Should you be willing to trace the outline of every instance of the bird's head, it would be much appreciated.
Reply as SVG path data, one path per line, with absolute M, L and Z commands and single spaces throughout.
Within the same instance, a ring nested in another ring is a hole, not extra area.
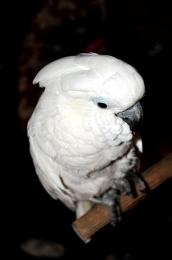
M 53 62 L 44 67 L 36 76 L 33 83 L 39 83 L 40 87 L 45 87 L 45 92 L 55 94 L 60 97 L 58 102 L 62 102 L 62 106 L 65 106 L 72 111 L 71 116 L 74 111 L 78 114 L 83 115 L 91 113 L 101 113 L 109 115 L 114 115 L 120 118 L 128 124 L 132 128 L 137 121 L 139 121 L 142 116 L 142 111 L 140 103 L 138 101 L 143 97 L 145 89 L 143 79 L 135 69 L 127 63 L 108 55 L 100 55 L 93 53 L 81 54 L 74 56 L 66 57 Z

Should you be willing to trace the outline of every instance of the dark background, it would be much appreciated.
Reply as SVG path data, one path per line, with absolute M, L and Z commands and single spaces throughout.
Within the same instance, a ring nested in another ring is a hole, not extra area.
M 67 2 L 71 2 L 76 7 L 76 12 L 72 12 L 67 9 L 53 9 L 61 19 L 59 25 L 50 30 L 46 29 L 39 38 L 41 46 L 41 52 L 44 57 L 43 61 L 34 65 L 30 73 L 21 70 L 27 62 L 27 58 L 21 58 L 28 49 L 23 47 L 26 42 L 27 35 L 33 31 L 33 34 L 42 34 L 35 30 L 32 21 L 41 11 L 42 6 L 46 6 L 49 1 L 1 1 L 0 8 L 0 29 L 1 35 L 0 48 L 1 101 L 2 135 L 2 162 L 1 173 L 2 179 L 1 184 L 2 196 L 4 200 L 2 228 L 5 230 L 3 238 L 5 251 L 4 260 L 9 254 L 13 257 L 31 258 L 20 250 L 20 245 L 24 240 L 34 237 L 52 240 L 63 244 L 66 249 L 65 259 L 107 259 L 107 255 L 113 255 L 114 259 L 155 259 L 159 256 L 164 259 L 172 259 L 171 242 L 169 237 L 172 231 L 172 201 L 171 182 L 164 184 L 149 196 L 142 204 L 124 217 L 123 221 L 116 230 L 108 226 L 95 235 L 91 242 L 87 245 L 80 241 L 71 228 L 71 224 L 75 217 L 61 202 L 53 200 L 43 189 L 38 180 L 30 157 L 26 132 L 27 117 L 23 120 L 20 105 L 23 95 L 19 87 L 21 77 L 29 77 L 30 83 L 35 74 L 43 64 L 60 57 L 90 51 L 112 55 L 126 61 L 135 67 L 143 77 L 146 85 L 146 94 L 142 101 L 144 113 L 144 122 L 142 128 L 142 133 L 144 144 L 144 168 L 146 168 L 159 160 L 172 151 L 171 103 L 171 87 L 172 25 L 171 8 L 167 1 L 109 1 L 80 1 L 62 1 L 62 6 Z M 26 91 L 25 98 L 33 100 L 34 91 Z M 84 9 L 86 14 L 81 15 Z M 100 9 L 99 3 L 103 3 Z

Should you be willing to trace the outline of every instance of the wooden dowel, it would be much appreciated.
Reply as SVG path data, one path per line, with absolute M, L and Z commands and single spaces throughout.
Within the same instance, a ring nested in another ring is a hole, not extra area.
M 83 216 L 73 222 L 72 226 L 75 231 L 78 235 L 84 242 L 88 242 L 93 235 L 104 226 L 110 222 L 112 217 L 112 212 L 110 207 L 106 205 L 102 204 L 97 204 L 91 209 Z M 170 153 L 170 154 L 160 161 L 145 171 L 142 175 L 147 183 L 149 187 L 150 190 L 153 190 L 166 181 L 172 177 L 172 153 Z M 146 197 L 148 193 L 141 193 L 135 198 L 133 198 L 125 196 L 126 195 L 121 195 L 121 208 L 124 213 L 129 210 L 135 207 Z

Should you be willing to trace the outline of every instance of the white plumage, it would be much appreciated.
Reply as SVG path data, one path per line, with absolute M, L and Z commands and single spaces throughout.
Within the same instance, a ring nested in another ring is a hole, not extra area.
M 80 203 L 88 201 L 95 201 L 102 197 L 112 188 L 118 187 L 122 180 L 126 177 L 128 172 L 137 168 L 137 158 L 135 154 L 135 144 L 134 134 L 129 125 L 125 117 L 125 111 L 129 111 L 129 118 L 138 121 L 141 115 L 141 112 L 136 104 L 141 99 L 144 94 L 144 84 L 142 78 L 133 67 L 120 60 L 110 56 L 91 53 L 89 54 L 81 54 L 76 56 L 66 57 L 53 62 L 43 68 L 34 79 L 33 83 L 37 83 L 45 89 L 28 123 L 28 133 L 30 144 L 30 149 L 37 175 L 47 192 L 55 199 L 59 199 L 69 208 L 77 211 L 80 207 Z M 141 147 L 141 141 L 137 141 Z M 83 212 L 77 214 L 83 214 Z

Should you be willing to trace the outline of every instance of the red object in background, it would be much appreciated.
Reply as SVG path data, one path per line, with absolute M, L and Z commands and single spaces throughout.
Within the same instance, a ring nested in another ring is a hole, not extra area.
M 104 38 L 102 37 L 98 37 L 95 39 L 85 47 L 83 51 L 86 53 L 93 52 L 101 54 L 105 54 L 106 50 L 106 42 Z

